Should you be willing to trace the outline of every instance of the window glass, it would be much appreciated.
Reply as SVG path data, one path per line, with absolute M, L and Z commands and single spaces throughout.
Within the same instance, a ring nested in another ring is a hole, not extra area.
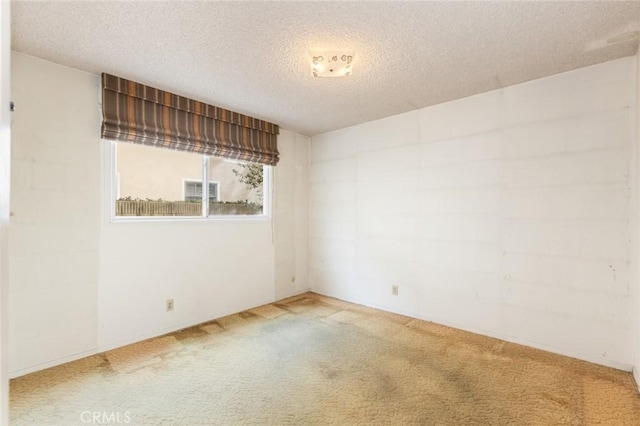
M 245 164 L 209 156 L 209 178 L 213 181 L 219 182 L 219 198 L 212 202 L 210 196 L 209 215 L 263 215 L 263 186 L 264 166 L 256 164 Z
M 128 143 L 114 142 L 116 150 L 113 181 L 115 185 L 115 217 L 146 216 L 191 216 L 196 217 L 232 215 L 253 216 L 264 214 L 264 185 L 265 167 L 257 164 L 240 163 L 235 161 L 172 150 Z M 207 192 L 203 194 L 203 183 L 208 180 Z M 206 196 L 208 200 L 203 209 L 203 200 Z
M 116 171 L 117 175 L 116 184 L 116 216 L 202 216 L 202 155 L 129 143 L 117 143 L 116 156 Z M 191 192 L 197 189 L 188 187 L 187 182 L 198 182 L 200 186 L 200 196 L 191 196 Z

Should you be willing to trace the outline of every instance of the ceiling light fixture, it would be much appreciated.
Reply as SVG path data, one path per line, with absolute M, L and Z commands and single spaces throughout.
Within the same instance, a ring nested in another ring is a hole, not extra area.
M 312 75 L 315 77 L 349 77 L 352 73 L 353 60 L 355 56 L 355 51 L 351 50 L 338 50 L 334 51 L 310 51 L 311 65 Z

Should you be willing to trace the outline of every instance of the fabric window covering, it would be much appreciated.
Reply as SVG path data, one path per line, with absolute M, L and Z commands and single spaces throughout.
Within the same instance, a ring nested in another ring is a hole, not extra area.
M 102 138 L 167 148 L 265 165 L 276 165 L 279 160 L 277 145 L 278 125 L 170 93 L 111 75 L 103 73 L 102 78 L 103 91 L 102 107 L 103 113 Z

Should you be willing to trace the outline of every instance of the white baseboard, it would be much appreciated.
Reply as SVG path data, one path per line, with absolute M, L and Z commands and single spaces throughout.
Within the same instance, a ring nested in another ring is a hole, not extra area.
M 638 369 L 634 367 L 633 370 L 633 375 L 637 386 L 639 391 L 640 391 L 640 372 Z
M 287 299 L 293 297 L 298 296 L 302 294 L 310 292 L 310 290 L 309 289 L 305 289 L 303 290 L 298 290 L 288 293 L 284 295 L 278 296 L 275 302 L 270 302 L 272 303 L 276 303 L 281 300 Z
M 518 344 L 601 365 L 625 371 L 632 371 L 637 384 L 640 390 L 640 371 L 628 364 L 587 355 L 574 353 L 543 345 L 506 335 L 472 327 L 468 327 L 420 315 L 413 315 L 371 304 L 364 304 L 358 301 L 343 299 L 315 290 L 307 289 L 293 292 L 289 295 L 278 298 L 280 300 L 306 293 L 310 291 L 356 304 L 367 306 L 384 311 L 407 316 L 490 337 Z M 32 366 L 8 372 L 11 379 L 94 355 L 149 339 L 158 337 L 163 335 L 211 321 L 238 312 L 231 312 L 223 315 L 219 315 L 214 318 L 205 318 L 192 322 L 181 324 L 124 340 L 108 344 L 104 344 L 98 347 Z M 272 300 L 241 310 L 243 311 L 267 304 L 277 302 L 277 300 Z
M 429 321 L 447 326 L 474 333 L 525 346 L 580 360 L 628 372 L 632 371 L 632 365 L 626 363 L 599 357 L 587 354 L 583 354 L 552 347 L 523 339 L 513 336 L 507 335 L 473 327 L 468 327 L 422 316 L 417 319 Z
M 256 305 L 237 311 L 225 313 L 211 317 L 201 318 L 195 321 L 180 324 L 141 335 L 115 342 L 101 344 L 97 347 L 42 363 L 27 367 L 15 370 L 9 372 L 9 378 L 12 379 L 49 368 L 53 367 L 112 350 L 132 344 L 178 331 L 187 328 L 192 327 L 229 315 L 272 303 L 277 302 L 277 300 L 269 300 L 261 302 Z M 310 290 L 306 289 L 307 290 L 297 291 L 288 296 L 277 299 L 279 300 L 305 293 Z
M 229 311 L 225 311 L 212 317 L 208 316 L 192 321 L 179 324 L 133 337 L 115 342 L 102 342 L 99 347 L 99 353 L 105 352 L 146 340 L 158 337 L 181 330 L 192 327 L 221 318 L 268 304 L 273 303 L 275 300 L 263 300 L 254 305 L 239 310 Z
M 94 348 L 64 357 L 31 366 L 16 370 L 9 371 L 9 378 L 12 379 L 45 369 L 53 367 L 84 358 L 95 355 L 101 352 L 98 348 Z
M 513 336 L 497 333 L 491 331 L 450 322 L 422 315 L 404 312 L 373 304 L 366 304 L 359 301 L 344 299 L 312 289 L 310 291 L 330 297 L 365 306 L 418 319 L 477 334 L 482 335 L 525 346 L 592 363 L 616 369 L 631 372 L 633 369 L 633 365 L 586 354 L 576 353 L 532 342 Z

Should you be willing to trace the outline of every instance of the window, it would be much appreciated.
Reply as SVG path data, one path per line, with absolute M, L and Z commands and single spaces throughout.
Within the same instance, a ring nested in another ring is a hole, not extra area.
M 266 188 L 269 166 L 239 162 L 197 154 L 136 144 L 116 142 L 112 141 L 114 163 L 111 169 L 112 195 L 115 206 L 113 212 L 113 217 L 189 217 L 196 218 L 234 216 L 262 216 L 266 214 L 265 203 L 267 196 Z
M 203 196 L 202 191 L 202 182 L 200 181 L 184 180 L 184 201 L 195 202 L 201 201 Z M 209 182 L 209 201 L 210 203 L 218 201 L 218 182 Z

